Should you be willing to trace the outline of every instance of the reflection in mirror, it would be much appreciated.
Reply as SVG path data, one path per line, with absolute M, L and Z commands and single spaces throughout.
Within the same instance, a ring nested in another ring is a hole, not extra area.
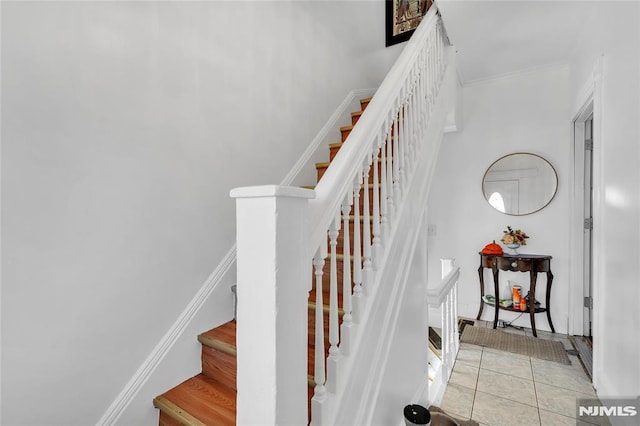
M 490 205 L 499 211 L 511 215 L 526 215 L 540 210 L 550 203 L 557 190 L 557 175 L 555 170 L 548 161 L 538 155 L 527 153 L 515 153 L 504 156 L 493 163 L 486 172 L 483 179 L 483 195 Z

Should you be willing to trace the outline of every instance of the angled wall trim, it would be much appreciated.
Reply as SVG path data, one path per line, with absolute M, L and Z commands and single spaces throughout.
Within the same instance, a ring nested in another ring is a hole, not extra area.
M 348 94 L 318 133 L 298 160 L 289 172 L 283 179 L 280 185 L 286 186 L 292 184 L 297 176 L 299 176 L 304 169 L 305 166 L 311 162 L 319 148 L 321 148 L 323 143 L 327 142 L 331 131 L 339 128 L 339 123 L 349 115 L 349 108 L 352 107 L 355 101 L 359 101 L 360 98 L 373 96 L 376 89 L 361 89 L 352 91 Z
M 236 249 L 235 243 L 222 260 L 171 327 L 156 346 L 98 421 L 96 425 L 114 425 L 145 383 L 146 383 L 160 363 L 174 345 L 185 329 L 214 290 L 235 264 L 236 258 Z

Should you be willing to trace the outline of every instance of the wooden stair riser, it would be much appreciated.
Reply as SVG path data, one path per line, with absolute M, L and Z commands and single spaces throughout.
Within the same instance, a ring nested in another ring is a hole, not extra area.
M 330 162 L 333 161 L 333 160 L 337 154 L 344 143 L 337 143 L 335 144 L 330 144 L 329 148 L 330 158 Z
M 352 129 L 352 126 L 348 126 L 348 127 L 340 129 L 341 133 L 341 142 L 345 142 L 350 133 Z
M 176 420 L 171 417 L 165 412 L 161 410 L 160 412 L 159 421 L 159 426 L 182 426 L 185 425 L 181 422 Z
M 351 120 L 352 126 L 355 126 L 361 116 L 363 111 L 360 111 L 356 112 L 352 112 L 351 115 Z
M 237 357 L 213 348 L 203 345 L 202 348 L 202 374 L 208 377 L 215 379 L 229 388 L 236 390 Z
M 369 98 L 363 99 L 360 100 L 361 110 L 364 111 L 367 107 L 372 98 L 370 96 Z

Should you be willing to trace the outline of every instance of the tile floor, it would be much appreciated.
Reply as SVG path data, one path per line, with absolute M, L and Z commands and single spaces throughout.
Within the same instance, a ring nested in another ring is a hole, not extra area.
M 576 399 L 595 397 L 595 391 L 577 356 L 569 355 L 572 365 L 566 365 L 464 343 L 462 343 L 440 408 L 461 419 L 473 419 L 485 426 L 519 426 L 536 425 L 540 426 L 561 425 L 589 425 L 589 423 L 577 422 L 575 418 L 576 410 Z M 562 342 L 567 349 L 574 349 L 566 335 L 556 334 L 538 331 L 538 337 Z M 518 330 L 513 328 L 500 329 L 512 333 L 532 336 L 531 329 Z M 481 321 L 475 321 L 475 326 L 492 327 L 492 323 Z

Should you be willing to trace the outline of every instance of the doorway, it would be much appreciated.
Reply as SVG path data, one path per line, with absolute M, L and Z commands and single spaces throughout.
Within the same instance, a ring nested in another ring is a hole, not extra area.
M 593 250 L 593 241 L 592 237 L 593 225 L 593 135 L 593 114 L 590 114 L 584 124 L 584 213 L 583 250 L 583 261 L 584 265 L 583 286 L 584 290 L 583 297 L 583 336 L 587 338 L 592 342 L 593 300 L 593 258 L 592 254 Z
M 574 283 L 573 288 L 574 323 L 572 331 L 571 341 L 576 349 L 585 369 L 589 376 L 593 378 L 593 303 L 594 299 L 593 272 L 593 254 L 594 198 L 593 194 L 594 182 L 594 150 L 597 146 L 597 142 L 594 137 L 593 113 L 593 100 L 584 106 L 584 108 L 574 121 L 574 202 L 573 215 L 575 235 L 575 249 L 574 253 L 578 266 L 573 279 Z

